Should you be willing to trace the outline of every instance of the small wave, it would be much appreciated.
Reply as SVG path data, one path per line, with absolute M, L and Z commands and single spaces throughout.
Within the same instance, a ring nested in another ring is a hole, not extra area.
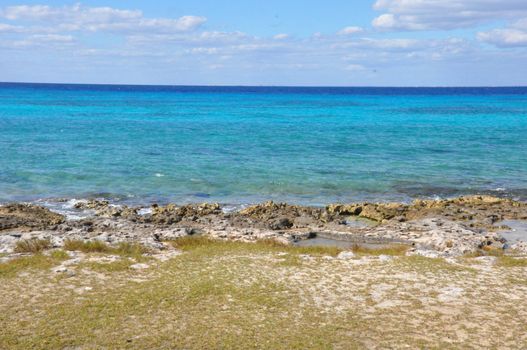
M 93 210 L 84 210 L 78 209 L 74 206 L 79 203 L 85 203 L 88 201 L 85 199 L 40 199 L 34 202 L 36 204 L 41 205 L 54 212 L 65 216 L 67 220 L 81 220 L 93 216 L 94 212 Z
M 225 205 L 221 208 L 223 212 L 224 213 L 226 214 L 235 212 L 240 211 L 246 208 L 248 206 L 245 204 L 241 204 L 239 205 Z
M 156 173 L 155 176 L 158 177 L 165 177 L 165 175 L 160 173 Z
M 147 215 L 152 213 L 152 209 L 150 208 L 142 208 L 140 209 L 139 209 L 137 213 L 139 214 L 137 215 Z

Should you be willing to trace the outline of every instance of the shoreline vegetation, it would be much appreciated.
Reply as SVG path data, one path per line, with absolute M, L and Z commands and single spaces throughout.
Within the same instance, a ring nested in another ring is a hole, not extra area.
M 35 348 L 174 348 L 197 349 L 207 348 L 262 349 L 273 348 L 332 349 L 400 347 L 425 348 L 518 348 L 527 343 L 527 243 L 506 240 L 504 220 L 527 221 L 527 203 L 487 196 L 467 196 L 441 200 L 417 200 L 410 204 L 384 203 L 334 204 L 318 208 L 268 202 L 227 213 L 217 204 L 152 206 L 147 212 L 138 208 L 114 205 L 104 200 L 87 200 L 76 203 L 77 210 L 91 213 L 87 218 L 72 220 L 38 205 L 16 203 L 0 206 L 0 324 L 0 348 L 18 349 Z

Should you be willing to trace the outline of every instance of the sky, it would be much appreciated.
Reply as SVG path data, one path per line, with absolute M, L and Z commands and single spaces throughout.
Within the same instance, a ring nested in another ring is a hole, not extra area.
M 527 86 L 527 0 L 207 0 L 119 0 L 75 2 L 67 1 L 21 1 L 0 0 L 0 81 L 17 82 L 95 83 L 104 84 L 337 86 Z

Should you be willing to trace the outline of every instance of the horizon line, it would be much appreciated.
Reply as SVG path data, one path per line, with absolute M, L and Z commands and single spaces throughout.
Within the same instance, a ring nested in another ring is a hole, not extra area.
M 0 84 L 39 85 L 57 85 L 98 86 L 122 86 L 145 87 L 187 87 L 210 88 L 218 87 L 247 88 L 383 88 L 406 89 L 437 89 L 460 88 L 527 88 L 527 85 L 465 85 L 467 86 L 459 85 L 414 86 L 405 86 L 385 85 L 387 86 L 375 85 L 254 85 L 232 84 L 200 85 L 202 84 L 148 84 L 126 83 L 77 83 L 55 82 L 38 82 L 16 81 L 0 81 Z

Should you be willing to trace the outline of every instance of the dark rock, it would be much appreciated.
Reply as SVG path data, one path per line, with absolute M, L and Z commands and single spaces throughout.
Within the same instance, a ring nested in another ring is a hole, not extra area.
M 46 208 L 40 206 L 28 204 L 9 204 L 0 207 L 0 230 L 17 229 L 26 229 L 30 230 L 41 229 L 46 229 L 64 222 L 65 221 L 65 217 L 59 214 L 52 212 Z
M 291 228 L 293 226 L 293 222 L 288 218 L 287 217 L 284 217 L 276 219 L 269 224 L 269 228 L 273 230 L 282 230 Z

